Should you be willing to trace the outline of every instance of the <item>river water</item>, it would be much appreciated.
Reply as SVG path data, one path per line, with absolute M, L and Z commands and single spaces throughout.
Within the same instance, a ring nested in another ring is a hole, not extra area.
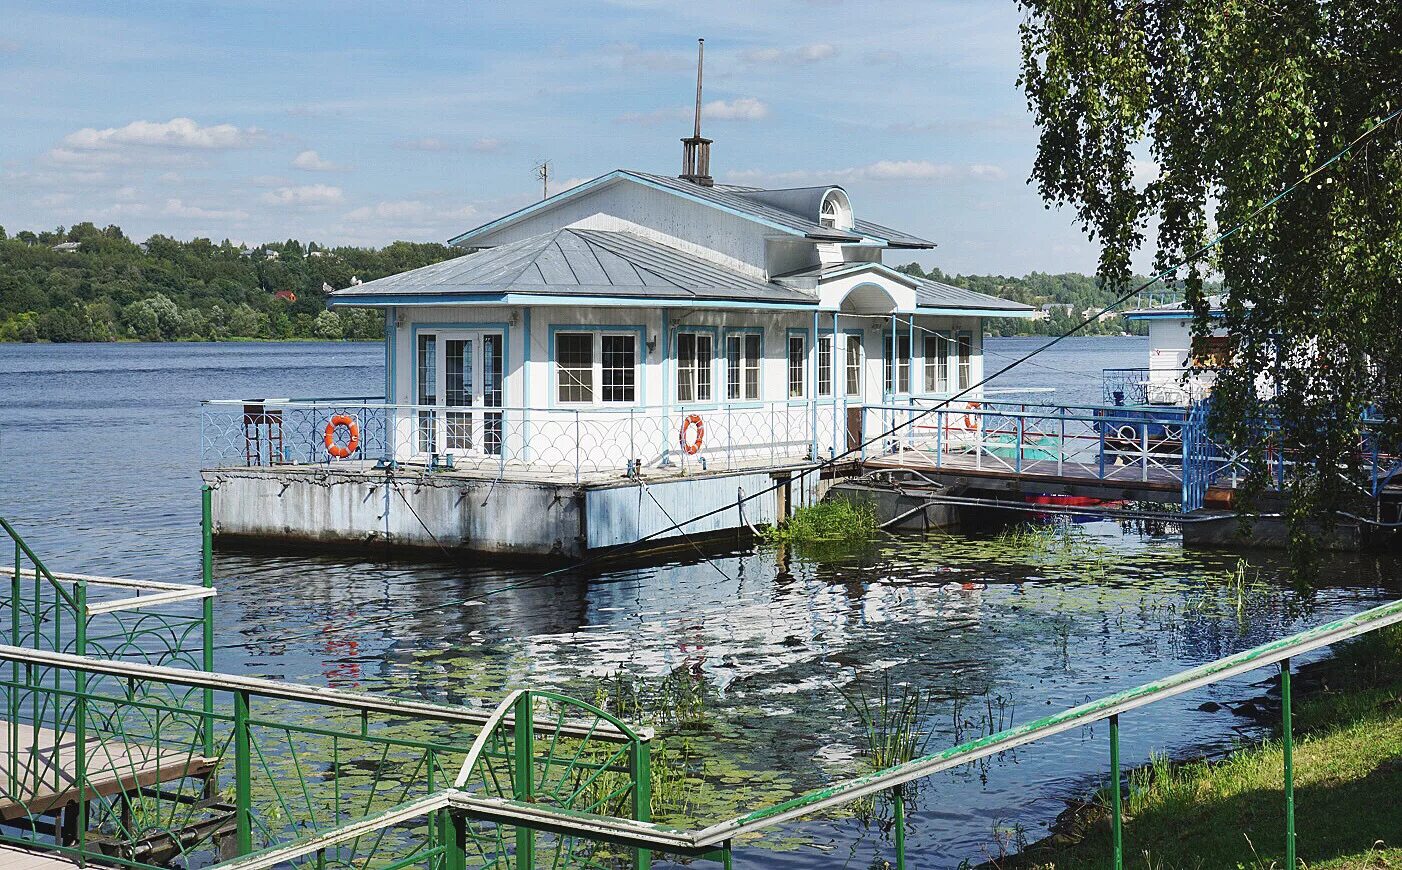
M 1096 521 L 1037 534 L 893 536 L 864 551 L 795 555 L 761 547 L 715 558 L 531 582 L 529 572 L 480 564 L 386 562 L 357 557 L 218 554 L 217 665 L 223 670 L 448 702 L 491 705 L 512 687 L 552 687 L 588 700 L 622 682 L 658 697 L 679 691 L 699 701 L 701 724 L 692 736 L 704 782 L 677 812 L 679 821 L 708 822 L 765 805 L 860 769 L 858 722 L 844 697 L 874 697 L 884 683 L 929 690 L 924 720 L 933 749 L 1074 705 L 1397 596 L 1397 564 L 1373 558 L 1332 559 L 1313 590 L 1292 590 L 1272 554 L 1185 551 L 1174 531 Z M 198 576 L 198 399 L 211 397 L 374 394 L 384 382 L 380 344 L 0 345 L 0 510 L 53 568 L 171 580 Z M 1095 787 L 1107 766 L 1105 734 L 1099 728 L 1061 736 L 924 782 L 910 814 L 909 867 L 947 868 L 997 855 L 1011 840 L 1039 837 L 1067 799 Z M 1125 763 L 1144 761 L 1152 750 L 1176 755 L 1218 751 L 1258 734 L 1247 721 L 1201 704 L 1250 697 L 1263 689 L 1248 678 L 1135 712 L 1123 722 Z M 795 823 L 736 851 L 740 867 L 868 867 L 892 851 L 880 829 L 849 817 Z M 1143 364 L 1144 338 L 1069 339 L 995 386 L 1051 388 L 1038 401 L 1070 404 L 1099 401 L 1099 369 Z M 989 370 L 1039 344 L 1042 339 L 989 339 Z

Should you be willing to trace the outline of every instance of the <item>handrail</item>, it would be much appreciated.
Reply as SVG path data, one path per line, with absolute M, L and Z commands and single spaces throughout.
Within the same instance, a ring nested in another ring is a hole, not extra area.
M 394 715 L 398 714 L 424 716 L 482 726 L 492 719 L 490 713 L 463 707 L 453 707 L 423 702 L 389 699 L 367 694 L 251 677 L 111 660 L 0 644 L 0 660 L 121 677 L 130 679 L 170 683 L 195 688 L 247 693 L 282 700 L 321 703 L 329 706 Z M 551 722 L 550 729 L 571 736 L 585 736 L 602 732 L 601 739 L 623 742 L 633 739 L 606 722 L 601 727 L 568 723 L 558 728 Z M 652 729 L 638 729 L 638 739 L 651 740 Z
M 901 785 L 955 767 L 1165 700 L 1201 687 L 1247 673 L 1359 635 L 1402 622 L 1402 599 L 1274 641 L 1018 726 L 897 765 L 806 792 L 787 801 L 691 831 L 683 831 L 663 825 L 557 809 L 542 805 L 497 799 L 477 798 L 457 792 L 449 797 L 453 805 L 475 816 L 507 824 L 525 824 L 572 834 L 597 837 L 632 846 L 682 852 L 701 851 L 797 818 L 822 812 Z

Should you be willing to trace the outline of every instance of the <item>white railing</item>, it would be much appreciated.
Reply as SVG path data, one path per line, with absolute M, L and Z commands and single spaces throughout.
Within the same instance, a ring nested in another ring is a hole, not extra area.
M 832 402 L 763 402 L 699 405 L 558 408 L 456 407 L 392 404 L 368 400 L 208 400 L 201 405 L 201 460 L 204 468 L 313 465 L 353 467 L 422 466 L 435 470 L 461 469 L 558 475 L 627 474 L 657 469 L 718 470 L 800 462 L 842 451 L 845 410 Z M 354 422 L 358 437 L 352 446 L 348 421 Z M 682 443 L 684 425 L 686 442 L 696 448 L 689 453 Z M 699 418 L 700 426 L 686 423 L 692 416 Z
M 1188 420 L 1188 408 L 1137 408 L 1090 406 L 1049 406 L 986 402 L 957 403 L 932 410 L 934 404 L 870 405 L 864 408 L 862 427 L 865 458 L 896 457 L 905 465 L 1105 480 L 1182 481 L 1183 432 Z

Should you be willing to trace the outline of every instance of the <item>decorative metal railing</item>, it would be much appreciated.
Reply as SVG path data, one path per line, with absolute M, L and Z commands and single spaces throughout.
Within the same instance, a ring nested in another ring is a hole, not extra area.
M 376 403 L 360 400 L 210 401 L 201 405 L 201 464 L 206 468 L 306 465 L 370 467 L 406 464 L 438 469 L 476 469 L 503 475 L 522 472 L 547 475 L 626 474 L 632 471 L 667 467 L 725 469 L 805 460 L 828 451 L 839 439 L 837 432 L 845 410 L 834 403 L 758 402 L 698 405 L 568 408 L 446 407 Z M 352 444 L 347 421 L 354 422 L 356 437 Z

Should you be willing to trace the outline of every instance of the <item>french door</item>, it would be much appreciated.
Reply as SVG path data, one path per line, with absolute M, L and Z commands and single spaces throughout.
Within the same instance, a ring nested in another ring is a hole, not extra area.
M 417 451 L 424 454 L 499 455 L 502 449 L 503 412 L 499 410 L 503 403 L 504 339 L 501 332 L 444 330 L 418 332 L 416 352 Z

